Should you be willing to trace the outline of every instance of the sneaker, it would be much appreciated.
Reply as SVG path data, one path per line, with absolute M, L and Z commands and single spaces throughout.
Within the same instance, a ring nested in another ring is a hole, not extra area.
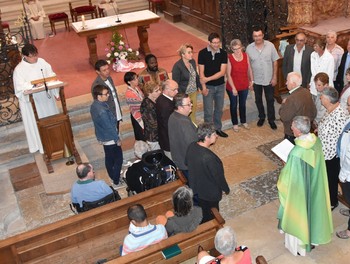
M 270 124 L 271 129 L 276 130 L 277 128 L 277 127 L 274 121 L 269 121 L 269 126 Z
M 225 138 L 229 136 L 224 132 L 220 130 L 216 130 L 216 134 L 221 137 Z
M 243 128 L 244 128 L 248 130 L 250 129 L 249 125 L 246 123 L 244 123 L 242 124 Z
M 259 119 L 257 123 L 258 128 L 259 127 L 263 126 L 263 125 L 265 121 L 265 119 Z
M 117 184 L 113 183 L 112 186 L 113 189 L 117 190 L 122 188 L 126 186 L 121 182 L 118 183 L 120 184 Z

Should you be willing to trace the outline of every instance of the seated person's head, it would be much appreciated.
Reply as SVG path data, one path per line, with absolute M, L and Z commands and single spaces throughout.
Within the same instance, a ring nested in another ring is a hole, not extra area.
M 328 87 L 329 82 L 329 78 L 328 74 L 323 72 L 320 72 L 315 75 L 314 80 L 316 87 L 316 88 L 318 92 L 322 92 L 327 85 Z
M 231 227 L 227 226 L 218 231 L 216 234 L 215 239 L 214 241 L 216 250 L 226 257 L 231 255 L 234 253 L 237 246 L 236 237 L 234 231 Z
M 83 164 L 79 164 L 76 168 L 76 173 L 78 177 L 80 180 L 87 179 L 94 179 L 95 175 L 94 176 L 94 171 L 92 165 L 88 163 L 81 163 Z
M 142 205 L 138 204 L 137 204 L 128 208 L 127 214 L 130 221 L 136 226 L 143 226 L 146 222 L 147 224 L 147 215 Z
M 134 153 L 137 158 L 141 159 L 143 154 L 149 151 L 150 149 L 149 150 L 149 145 L 144 141 L 139 140 L 135 142 L 134 147 Z
M 192 210 L 193 206 L 193 190 L 186 186 L 182 186 L 177 189 L 173 194 L 172 200 L 174 209 L 175 215 L 180 217 L 188 215 L 191 210 Z

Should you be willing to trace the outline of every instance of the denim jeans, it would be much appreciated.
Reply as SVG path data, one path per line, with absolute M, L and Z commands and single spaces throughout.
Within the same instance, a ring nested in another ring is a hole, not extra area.
M 256 105 L 259 113 L 259 119 L 264 119 L 266 118 L 265 111 L 262 99 L 262 92 L 264 91 L 267 104 L 267 107 L 268 121 L 271 122 L 275 121 L 274 96 L 273 98 L 274 92 L 274 88 L 270 85 L 265 86 L 256 84 L 254 84 L 255 100 Z
M 246 90 L 238 91 L 238 95 L 236 96 L 234 95 L 232 91 L 226 90 L 227 93 L 229 97 L 230 103 L 230 111 L 232 123 L 234 125 L 238 125 L 237 110 L 237 106 L 239 101 L 239 110 L 240 122 L 241 124 L 246 123 L 246 102 L 249 90 L 247 88 Z
M 118 184 L 119 182 L 120 176 L 123 160 L 123 155 L 121 147 L 116 144 L 112 144 L 114 145 L 103 145 L 104 150 L 105 154 L 105 166 L 109 176 L 112 180 L 114 184 Z
M 213 122 L 216 130 L 221 130 L 222 126 L 222 124 L 221 119 L 223 114 L 224 98 L 225 88 L 225 84 L 221 84 L 223 85 L 215 86 L 207 85 L 208 92 L 208 96 L 203 96 L 204 118 L 205 123 L 206 122 Z

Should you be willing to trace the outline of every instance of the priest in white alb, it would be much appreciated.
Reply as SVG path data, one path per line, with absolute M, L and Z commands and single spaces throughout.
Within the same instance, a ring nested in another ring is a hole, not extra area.
M 31 31 L 33 39 L 44 39 L 45 37 L 44 23 L 44 19 L 46 16 L 45 12 L 41 4 L 38 0 L 26 0 L 25 4 L 25 8 L 28 18 L 29 22 L 31 26 Z
M 22 49 L 23 60 L 14 68 L 13 78 L 15 94 L 18 99 L 25 131 L 28 143 L 29 151 L 32 153 L 38 151 L 43 154 L 43 148 L 30 99 L 28 95 L 32 93 L 37 111 L 38 117 L 42 118 L 53 115 L 58 114 L 59 112 L 56 102 L 59 98 L 59 90 L 55 89 L 33 93 L 33 86 L 30 81 L 56 76 L 52 70 L 51 65 L 47 63 L 44 59 L 38 57 L 38 50 L 33 44 L 26 44 Z

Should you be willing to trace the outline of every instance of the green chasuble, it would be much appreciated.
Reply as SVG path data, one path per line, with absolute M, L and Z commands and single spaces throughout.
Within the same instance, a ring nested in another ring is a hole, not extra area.
M 278 179 L 277 186 L 279 193 L 280 207 L 278 212 L 279 226 L 284 232 L 298 238 L 305 246 L 306 251 L 310 251 L 310 244 L 324 244 L 331 241 L 331 235 L 333 231 L 333 225 L 330 204 L 327 175 L 324 157 L 320 140 L 313 134 L 310 133 L 295 139 L 295 146 L 291 151 L 288 157 L 286 165 L 282 170 Z

